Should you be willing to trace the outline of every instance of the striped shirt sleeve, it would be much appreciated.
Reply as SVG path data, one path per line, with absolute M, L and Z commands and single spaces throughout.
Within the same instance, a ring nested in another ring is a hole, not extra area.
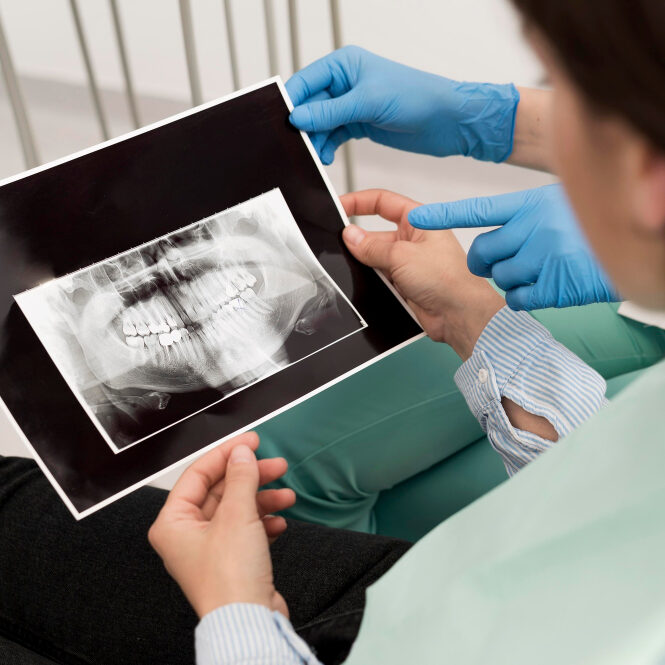
M 288 619 L 278 612 L 274 612 L 262 605 L 238 603 L 223 606 L 204 616 L 199 623 L 195 631 L 196 665 L 321 665 L 305 642 L 297 635 Z
M 513 474 L 548 448 L 552 446 L 553 442 L 512 426 L 501 404 L 502 397 L 506 397 L 533 414 L 545 417 L 554 427 L 561 439 L 585 421 L 606 403 L 606 385 L 604 379 L 575 355 L 555 340 L 546 328 L 525 312 L 515 312 L 504 306 L 490 321 L 478 340 L 472 355 L 457 371 L 455 379 L 470 408 L 487 434 L 491 445 L 501 456 L 509 475 Z

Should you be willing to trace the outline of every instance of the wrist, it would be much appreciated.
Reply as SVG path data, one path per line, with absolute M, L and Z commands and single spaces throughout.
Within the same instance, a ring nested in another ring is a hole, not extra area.
M 443 313 L 441 327 L 443 341 L 450 345 L 462 360 L 466 361 L 472 354 L 477 341 L 487 325 L 492 319 L 505 305 L 505 300 L 486 281 L 482 280 L 484 287 L 468 294 L 456 308 L 452 308 Z
M 196 585 L 190 588 L 186 585 L 180 585 L 197 615 L 201 618 L 207 614 L 223 606 L 235 604 L 243 604 L 262 605 L 272 610 L 272 593 L 270 587 L 262 584 L 256 584 L 253 580 L 247 579 L 240 575 L 235 575 L 231 577 L 220 577 L 214 578 L 214 571 L 207 575 L 202 574 L 196 578 Z M 205 580 L 205 584 L 200 583 Z
M 245 604 L 265 607 L 271 611 L 273 609 L 270 601 L 261 595 L 255 595 L 244 593 L 239 594 L 227 594 L 216 596 L 201 597 L 191 602 L 193 608 L 200 620 L 208 614 L 222 607 L 237 604 Z
M 515 117 L 513 143 L 513 150 L 508 159 L 509 163 L 521 166 L 553 172 L 553 167 L 549 123 L 549 111 L 551 104 L 551 92 L 547 90 L 524 88 L 519 88 L 519 102 L 516 109 Z
M 461 116 L 458 123 L 461 154 L 483 161 L 504 162 L 511 154 L 513 149 L 516 115 L 520 99 L 520 93 L 512 83 L 507 84 L 474 83 L 462 82 L 457 84 L 457 93 L 463 98 L 460 106 Z

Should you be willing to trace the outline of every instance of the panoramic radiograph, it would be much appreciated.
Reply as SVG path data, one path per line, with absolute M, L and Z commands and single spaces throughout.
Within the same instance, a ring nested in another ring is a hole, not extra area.
M 178 394 L 190 394 L 184 406 L 172 409 L 175 422 L 305 357 L 294 338 L 314 336 L 336 314 L 340 305 L 350 306 L 308 248 L 279 190 L 274 190 L 245 203 L 68 276 L 53 281 L 15 297 L 59 369 L 113 448 L 118 450 L 143 439 L 170 423 L 169 409 Z M 365 326 L 358 315 L 357 330 Z

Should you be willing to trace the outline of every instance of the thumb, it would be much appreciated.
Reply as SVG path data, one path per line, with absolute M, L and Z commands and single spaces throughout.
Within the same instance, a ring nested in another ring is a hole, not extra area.
M 521 286 L 508 290 L 505 294 L 506 304 L 514 311 L 538 309 L 547 307 L 551 305 L 534 302 L 535 288 L 534 284 Z
M 326 132 L 358 120 L 356 106 L 353 93 L 349 92 L 339 97 L 320 101 L 315 101 L 298 106 L 291 112 L 290 121 L 295 127 L 303 131 L 312 132 Z
M 224 515 L 226 520 L 248 522 L 259 519 L 256 503 L 256 498 L 259 485 L 259 470 L 256 458 L 252 450 L 247 445 L 237 445 L 231 451 L 228 461 L 224 484 L 224 492 L 216 515 Z
M 351 224 L 343 230 L 343 238 L 348 249 L 354 257 L 367 266 L 381 270 L 390 271 L 392 267 L 392 250 L 394 246 L 394 242 L 380 239 L 356 225 Z
M 428 230 L 437 229 L 468 228 L 502 225 L 510 219 L 523 207 L 527 192 L 520 191 L 497 196 L 473 198 L 445 203 L 438 203 L 420 206 L 413 209 L 409 212 L 408 219 L 411 225 L 417 228 Z

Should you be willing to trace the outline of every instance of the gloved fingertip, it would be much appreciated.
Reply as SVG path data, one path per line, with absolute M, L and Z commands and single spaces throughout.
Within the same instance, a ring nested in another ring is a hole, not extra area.
M 305 131 L 309 131 L 308 123 L 309 125 L 310 115 L 309 111 L 302 106 L 298 106 L 290 113 L 289 119 L 292 125 L 301 130 Z
M 430 217 L 419 208 L 416 208 L 408 212 L 407 218 L 409 222 L 413 227 L 425 230 L 433 228 L 430 222 Z
M 473 253 L 470 251 L 467 255 L 467 266 L 470 272 L 474 275 L 485 278 L 492 278 L 492 273 L 491 266 L 489 266 L 485 263 L 481 261 L 475 260 Z
M 334 151 L 328 149 L 324 149 L 320 154 L 321 161 L 325 165 L 329 165 L 333 163 L 334 159 Z
M 537 307 L 530 306 L 530 296 L 527 300 L 524 286 L 506 291 L 505 296 L 507 306 L 514 311 L 528 311 Z

